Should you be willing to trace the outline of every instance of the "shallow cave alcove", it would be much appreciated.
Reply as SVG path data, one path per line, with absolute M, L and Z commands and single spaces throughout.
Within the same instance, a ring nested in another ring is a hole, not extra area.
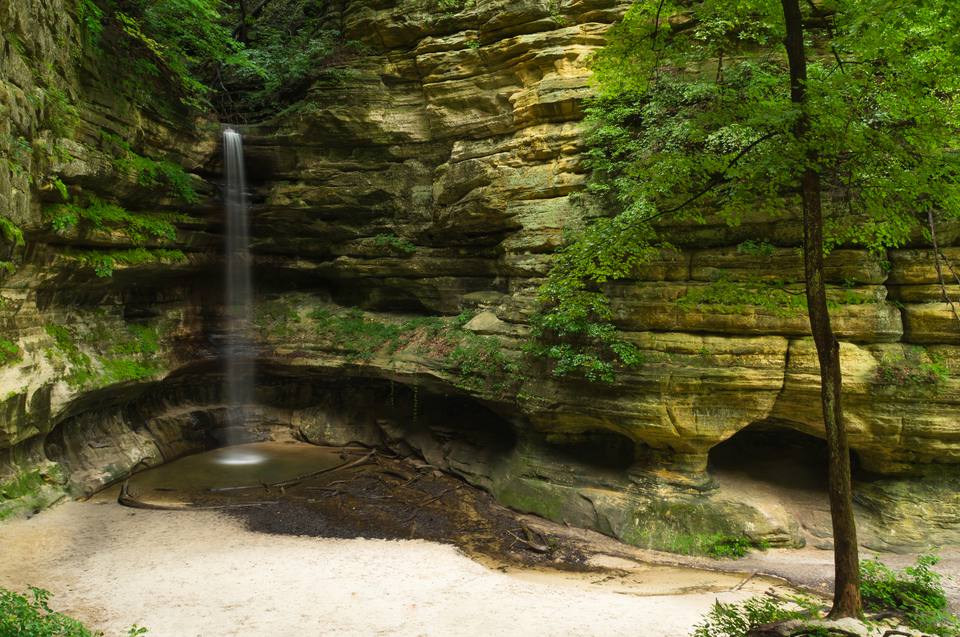
M 712 474 L 721 476 L 733 474 L 752 480 L 783 488 L 827 491 L 827 445 L 823 439 L 780 425 L 763 423 L 748 426 L 714 447 L 709 452 L 709 470 Z
M 635 460 L 636 444 L 632 439 L 622 434 L 608 430 L 595 429 L 574 433 L 552 433 L 545 437 L 546 451 L 557 460 L 567 464 L 579 465 L 591 473 L 600 473 L 623 474 L 633 465 Z
M 719 481 L 721 488 L 731 492 L 739 490 L 752 495 L 772 497 L 774 501 L 802 516 L 809 506 L 819 506 L 827 502 L 828 484 L 828 449 L 825 439 L 802 432 L 780 423 L 763 422 L 750 425 L 710 450 L 708 470 Z M 851 450 L 852 477 L 854 481 L 870 479 L 863 470 L 856 451 Z

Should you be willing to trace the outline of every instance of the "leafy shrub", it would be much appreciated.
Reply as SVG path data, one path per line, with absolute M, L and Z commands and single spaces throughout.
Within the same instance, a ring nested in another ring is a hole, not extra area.
M 931 568 L 940 560 L 934 555 L 921 555 L 915 564 L 896 572 L 875 558 L 861 562 L 861 592 L 865 608 L 874 611 L 892 611 L 898 613 L 907 624 L 924 632 L 946 637 L 960 635 L 960 620 L 947 611 L 947 599 L 941 582 L 942 577 Z
M 519 366 L 502 352 L 501 344 L 495 339 L 487 338 L 465 331 L 456 335 L 458 343 L 447 355 L 446 362 L 460 375 L 457 385 L 465 389 L 476 391 L 486 388 L 496 391 L 504 391 L 518 376 Z
M 732 536 L 720 536 L 707 545 L 706 550 L 707 555 L 716 559 L 735 558 L 745 557 L 752 547 L 751 541 L 746 537 Z
M 14 223 L 5 217 L 0 216 L 0 235 L 6 242 L 11 243 L 15 246 L 23 246 L 25 242 L 22 230 Z
M 19 637 L 95 637 L 95 634 L 76 620 L 52 610 L 48 604 L 50 592 L 30 586 L 30 597 L 0 588 L 0 635 L 7 635 Z
M 744 637 L 751 628 L 764 624 L 795 619 L 806 620 L 819 618 L 820 605 L 816 600 L 803 596 L 796 596 L 784 598 L 767 595 L 751 598 L 739 604 L 716 601 L 712 609 L 701 622 L 694 627 L 693 637 Z
M 62 325 L 48 324 L 43 327 L 48 335 L 52 337 L 56 348 L 70 366 L 70 373 L 64 378 L 71 387 L 81 387 L 94 377 L 91 357 L 80 350 L 73 333 L 70 329 Z
M 391 344 L 391 350 L 396 348 L 401 332 L 400 326 L 366 319 L 360 310 L 349 311 L 344 314 L 335 314 L 325 309 L 320 308 L 310 312 L 309 317 L 315 321 L 317 330 L 332 338 L 342 349 L 346 350 L 348 358 L 355 359 L 369 360 L 387 344 Z
M 19 594 L 0 587 L 0 635 L 14 637 L 101 637 L 102 633 L 94 633 L 77 620 L 52 610 L 49 605 L 51 595 L 48 591 L 34 587 L 29 587 L 29 596 Z M 128 629 L 127 637 L 137 637 L 148 633 L 148 629 L 134 625 Z

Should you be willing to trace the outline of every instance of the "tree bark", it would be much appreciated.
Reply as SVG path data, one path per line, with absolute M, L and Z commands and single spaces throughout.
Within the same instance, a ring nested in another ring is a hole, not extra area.
M 237 40 L 246 45 L 248 41 L 247 32 L 247 23 L 246 0 L 238 0 L 240 19 L 234 34 Z
M 824 249 L 820 175 L 816 169 L 816 149 L 807 150 L 806 165 L 801 180 L 804 238 L 804 270 L 809 319 L 819 361 L 821 382 L 821 397 L 826 439 L 828 444 L 829 494 L 833 531 L 835 568 L 835 587 L 833 604 L 829 618 L 858 617 L 863 613 L 860 592 L 858 546 L 854 516 L 849 448 L 843 420 L 841 398 L 842 376 L 840 365 L 839 344 L 832 329 L 827 303 L 823 274 Z M 794 126 L 794 134 L 800 142 L 808 135 L 809 127 L 803 18 L 798 0 L 781 0 L 786 26 L 785 44 L 788 57 L 791 83 L 791 101 L 799 107 L 800 114 Z

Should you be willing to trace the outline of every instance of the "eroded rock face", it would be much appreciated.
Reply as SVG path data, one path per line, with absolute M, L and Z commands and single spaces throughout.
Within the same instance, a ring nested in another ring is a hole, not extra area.
M 709 465 L 711 449 L 753 424 L 822 436 L 816 359 L 802 310 L 746 302 L 723 293 L 733 286 L 776 282 L 799 294 L 802 278 L 798 227 L 789 214 L 775 222 L 747 217 L 737 229 L 713 223 L 662 228 L 677 248 L 609 288 L 617 323 L 645 355 L 645 364 L 622 374 L 613 387 L 553 378 L 548 368 L 523 354 L 538 288 L 565 233 L 584 224 L 583 99 L 590 94 L 588 60 L 627 5 L 613 0 L 435 3 L 431 0 L 351 1 L 326 7 L 347 38 L 364 44 L 346 80 L 319 79 L 301 101 L 270 120 L 244 127 L 248 179 L 254 190 L 253 249 L 256 257 L 259 435 L 292 435 L 327 443 L 358 441 L 414 452 L 489 489 L 510 506 L 597 529 L 634 543 L 673 549 L 718 534 L 793 545 L 812 532 L 774 500 L 751 500 L 716 478 Z M 4 45 L 0 96 L 11 137 L 58 142 L 30 95 L 50 88 L 27 71 L 49 60 L 65 70 L 49 81 L 76 96 L 79 120 L 72 138 L 60 142 L 71 155 L 15 173 L 0 162 L 0 203 L 26 232 L 27 244 L 10 254 L 18 269 L 0 282 L 4 337 L 16 345 L 20 357 L 0 367 L 2 402 L 0 484 L 35 467 L 57 466 L 42 483 L 85 492 L 150 464 L 215 444 L 224 420 L 219 388 L 220 220 L 214 183 L 217 174 L 216 125 L 188 113 L 165 119 L 102 89 L 104 72 L 96 60 L 74 61 L 79 31 L 59 0 L 27 3 L 0 2 L 4 33 L 39 34 L 27 49 Z M 890 251 L 885 260 L 853 249 L 836 250 L 826 264 L 844 370 L 845 409 L 851 445 L 866 477 L 856 490 L 867 543 L 888 548 L 959 540 L 960 509 L 949 477 L 960 462 L 960 325 L 943 299 L 933 258 L 920 246 Z M 125 238 L 109 232 L 55 233 L 43 216 L 43 205 L 57 199 L 44 174 L 139 210 L 176 210 L 191 213 L 168 246 L 184 250 L 186 261 L 128 266 L 103 279 L 70 257 L 76 246 L 126 247 Z M 141 154 L 170 159 L 193 171 L 201 201 L 186 207 L 118 169 L 100 130 L 136 140 Z M 496 420 L 515 442 L 507 449 L 444 430 L 441 416 L 416 423 L 415 393 L 457 397 L 456 408 Z M 393 413 L 396 391 L 405 395 L 407 417 Z M 945 257 L 960 262 L 960 247 L 946 247 Z M 944 229 L 945 241 L 956 243 L 957 231 Z

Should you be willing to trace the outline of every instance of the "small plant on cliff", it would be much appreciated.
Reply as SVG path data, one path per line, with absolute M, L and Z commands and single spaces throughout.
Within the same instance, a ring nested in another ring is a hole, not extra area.
M 455 347 L 447 355 L 446 362 L 459 374 L 458 386 L 471 391 L 480 391 L 486 389 L 496 392 L 503 392 L 519 380 L 520 366 L 503 353 L 501 344 L 495 339 L 477 335 L 467 331 L 458 330 Z
M 629 367 L 642 364 L 642 357 L 638 349 L 619 334 L 613 324 L 614 314 L 604 288 L 608 282 L 627 277 L 640 265 L 647 262 L 660 253 L 661 248 L 649 243 L 650 227 L 642 220 L 647 208 L 640 204 L 615 217 L 599 219 L 578 235 L 570 235 L 566 244 L 556 255 L 546 282 L 539 290 L 538 298 L 543 309 L 532 318 L 534 342 L 528 346 L 528 351 L 552 361 L 554 376 L 579 375 L 593 381 L 613 382 L 617 367 Z
M 394 234 L 383 233 L 374 237 L 373 241 L 374 245 L 385 249 L 389 251 L 406 255 L 410 255 L 416 252 L 417 248 L 413 243 Z
M 797 316 L 803 316 L 806 310 L 806 300 L 802 289 L 791 289 L 783 282 L 751 281 L 738 282 L 722 279 L 700 286 L 690 286 L 685 294 L 677 299 L 677 304 L 684 309 L 696 308 L 702 311 L 722 313 L 738 313 L 758 309 L 776 316 L 787 318 Z
M 877 366 L 874 379 L 879 383 L 896 387 L 936 387 L 947 381 L 950 376 L 950 371 L 943 357 L 935 352 L 931 352 L 922 347 L 909 347 L 900 355 L 886 353 Z
M 396 348 L 401 331 L 400 326 L 366 318 L 360 310 L 351 310 L 339 315 L 323 308 L 319 308 L 309 313 L 309 317 L 315 321 L 317 330 L 332 338 L 339 348 L 345 351 L 348 359 L 370 360 L 389 343 L 391 351 Z
M 22 352 L 17 344 L 5 338 L 0 338 L 0 366 L 9 365 L 22 359 Z
M 64 252 L 64 256 L 77 260 L 82 265 L 93 269 L 97 277 L 104 278 L 111 277 L 117 265 L 128 266 L 134 266 L 155 263 L 164 263 L 169 264 L 186 262 L 187 257 L 181 250 L 136 248 L 134 249 L 102 251 L 98 250 L 74 251 Z
M 18 247 L 23 246 L 25 242 L 22 230 L 14 223 L 5 217 L 0 215 L 0 236 L 5 241 Z
M 773 255 L 776 249 L 774 245 L 764 240 L 751 240 L 742 241 L 737 247 L 737 252 L 740 254 L 763 257 L 769 257 Z
M 706 554 L 716 559 L 732 559 L 741 558 L 747 555 L 753 545 L 749 538 L 737 536 L 719 536 L 706 547 Z
M 130 142 L 110 132 L 101 130 L 100 137 L 106 149 L 114 155 L 113 164 L 118 172 L 133 175 L 141 186 L 152 187 L 163 186 L 172 194 L 187 203 L 195 203 L 199 201 L 199 196 L 194 187 L 193 178 L 179 165 L 167 160 L 157 160 L 135 152 Z
M 65 326 L 53 324 L 48 324 L 43 327 L 48 335 L 53 338 L 56 349 L 69 365 L 70 370 L 65 379 L 71 387 L 81 387 L 93 379 L 94 375 L 92 361 L 89 355 L 81 351 L 71 330 Z M 56 359 L 55 356 L 48 357 Z

